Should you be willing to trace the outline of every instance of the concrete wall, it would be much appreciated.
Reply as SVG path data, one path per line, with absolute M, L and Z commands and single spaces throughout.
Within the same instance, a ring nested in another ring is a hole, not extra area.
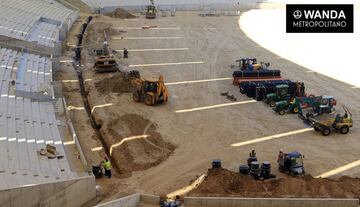
M 206 6 L 210 6 L 215 9 L 228 10 L 246 10 L 256 8 L 261 0 L 257 1 L 253 0 L 156 0 L 155 5 L 161 10 L 170 10 L 174 9 L 179 10 L 184 10 L 197 11 L 202 10 Z M 142 11 L 149 4 L 149 0 L 134 0 L 130 1 L 126 0 L 84 0 L 85 3 L 91 8 L 93 12 L 97 12 L 100 8 L 102 13 L 110 12 L 116 8 L 121 7 L 128 10 L 135 11 Z
M 90 166 L 88 166 L 88 163 L 85 156 L 83 152 L 79 141 L 75 130 L 71 120 L 70 115 L 68 110 L 67 105 L 65 98 L 61 98 L 62 100 L 62 104 L 64 112 L 65 112 L 67 124 L 69 128 L 69 130 L 75 143 L 76 149 L 77 149 L 79 153 L 80 159 L 84 167 L 84 170 L 87 171 L 91 171 Z
M 108 202 L 97 205 L 96 207 L 137 207 L 140 202 L 147 204 L 155 205 L 155 206 L 159 205 L 160 201 L 160 198 L 161 197 L 148 194 L 143 194 L 137 193 Z
M 288 206 L 295 207 L 357 207 L 359 206 L 359 199 L 327 199 L 305 198 L 248 198 L 214 197 L 185 197 L 184 200 L 185 201 L 184 206 L 201 207 L 290 207 Z M 160 201 L 160 197 L 146 194 L 137 193 L 132 195 L 98 205 L 95 207 L 135 207 L 141 202 L 147 204 L 158 205 Z
M 3 207 L 36 206 L 67 207 L 77 207 L 82 205 L 92 199 L 96 197 L 95 179 L 92 175 L 87 177 L 72 180 L 49 183 L 17 188 L 9 189 L 0 191 L 0 206 Z
M 160 196 L 156 196 L 148 194 L 141 194 L 140 201 L 141 199 L 141 202 L 149 204 L 158 205 L 160 202 Z
M 27 52 L 36 54 L 41 55 L 45 55 L 52 56 L 50 55 L 56 56 L 60 56 L 62 51 L 61 46 L 60 44 L 56 45 L 54 46 L 56 47 L 52 47 L 41 45 L 37 44 L 39 43 L 24 41 L 26 40 L 21 40 L 1 35 L 0 36 L 0 46 L 6 47 L 7 48 L 21 51 L 22 50 L 27 50 Z
M 295 207 L 348 207 L 359 207 L 359 199 L 323 199 L 301 198 L 231 198 L 209 197 L 185 197 L 185 206 L 222 207 L 290 207 L 288 206 Z
M 138 193 L 131 195 L 115 200 L 101 204 L 100 204 L 94 207 L 137 207 L 140 201 L 141 195 Z

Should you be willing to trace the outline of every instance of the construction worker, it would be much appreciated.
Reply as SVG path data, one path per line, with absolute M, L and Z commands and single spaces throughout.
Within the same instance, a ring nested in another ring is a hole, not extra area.
M 128 58 L 128 50 L 125 48 L 124 47 L 123 54 L 124 58 Z
M 176 196 L 174 200 L 166 200 L 160 201 L 160 206 L 163 207 L 179 207 L 181 206 L 180 197 L 181 196 L 177 195 Z
M 282 149 L 280 149 L 278 156 L 278 161 L 285 159 L 284 158 L 284 154 Z
M 254 147 L 249 154 L 250 157 L 256 157 L 256 153 Z
M 110 162 L 106 156 L 105 159 L 102 164 L 103 167 L 105 171 L 105 176 L 108 176 L 108 178 L 111 178 L 112 175 L 111 168 L 112 167 Z

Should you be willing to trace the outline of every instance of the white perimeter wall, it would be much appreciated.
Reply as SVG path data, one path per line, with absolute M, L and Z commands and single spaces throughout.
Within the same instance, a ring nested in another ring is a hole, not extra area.
M 161 10 L 168 10 L 172 9 L 181 10 L 202 10 L 206 6 L 210 6 L 217 9 L 236 10 L 246 10 L 254 8 L 264 0 L 257 0 L 259 1 L 253 0 L 154 0 L 157 7 Z M 133 10 L 137 11 L 144 10 L 145 6 L 149 4 L 149 0 L 88 0 L 82 0 L 87 4 L 93 9 L 93 11 L 97 10 L 100 8 L 105 12 L 109 12 L 118 7 L 121 7 L 129 10 Z
M 95 181 L 94 176 L 90 176 L 86 177 L 72 180 L 49 183 L 18 188 L 9 189 L 0 191 L 0 207 L 12 207 L 35 206 L 68 207 L 76 207 L 81 206 L 96 196 Z

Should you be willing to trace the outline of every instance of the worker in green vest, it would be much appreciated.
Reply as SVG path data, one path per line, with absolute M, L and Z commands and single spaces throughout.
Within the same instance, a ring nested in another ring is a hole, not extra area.
M 108 158 L 106 156 L 105 159 L 102 164 L 103 164 L 103 167 L 105 171 L 105 176 L 108 176 L 106 177 L 111 178 L 112 173 L 111 170 L 112 167 L 110 162 Z

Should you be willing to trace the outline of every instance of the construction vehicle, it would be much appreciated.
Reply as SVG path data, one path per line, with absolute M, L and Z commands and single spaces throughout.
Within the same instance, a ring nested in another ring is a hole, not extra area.
M 305 175 L 305 171 L 303 163 L 303 155 L 300 153 L 296 151 L 292 151 L 294 152 L 286 153 L 284 154 L 283 158 L 279 158 L 278 161 L 278 167 L 279 171 L 283 173 L 287 173 L 290 175 L 294 176 Z
M 308 118 L 312 124 L 312 127 L 313 125 L 315 131 L 319 131 L 320 132 L 325 136 L 327 136 L 331 134 L 332 129 L 336 130 L 342 134 L 346 134 L 350 131 L 349 130 L 353 125 L 352 115 L 348 108 L 344 106 L 343 107 L 345 113 L 342 117 L 339 113 L 334 117 L 326 118 L 322 120 L 318 120 L 313 117 Z
M 106 72 L 114 72 L 119 71 L 119 66 L 116 61 L 114 56 L 109 48 L 109 44 L 107 38 L 105 30 L 104 33 L 104 37 L 103 48 L 95 51 L 97 57 L 96 58 L 95 67 L 95 71 L 99 73 Z
M 298 114 L 303 119 L 307 118 L 303 116 L 303 109 L 311 108 L 312 112 L 308 113 L 307 116 L 314 116 L 325 113 L 330 113 L 334 111 L 334 107 L 336 106 L 336 101 L 333 96 L 327 96 L 329 95 L 321 96 L 317 96 L 309 95 L 311 96 L 299 97 L 295 97 L 288 100 L 284 100 L 282 101 L 276 102 L 275 107 L 273 107 L 273 110 L 281 115 L 283 115 L 287 112 Z
M 286 84 L 282 84 L 280 85 L 276 85 L 276 89 L 275 93 L 273 93 L 267 94 L 265 99 L 263 99 L 263 102 L 270 105 L 270 107 L 274 107 L 276 106 L 276 102 L 283 100 L 289 100 L 291 97 L 288 93 L 289 86 Z
M 307 107 L 299 107 L 299 112 L 298 114 L 301 119 L 309 122 L 309 118 L 318 116 L 322 114 L 329 114 L 335 111 L 335 107 L 337 103 L 336 99 L 333 98 L 335 97 L 328 95 L 323 95 L 325 96 L 320 96 L 320 99 L 314 99 L 314 101 L 311 101 L 311 98 L 309 103 L 311 111 L 304 114 L 303 109 Z
M 159 76 L 158 80 L 154 80 L 154 81 L 141 78 L 140 73 L 137 71 L 131 71 L 129 77 L 133 91 L 133 100 L 136 102 L 142 102 L 142 101 L 147 105 L 153 106 L 153 105 L 165 103 L 168 101 L 169 94 L 167 89 L 164 83 L 164 79 L 163 76 Z
M 253 70 L 268 69 L 270 65 L 271 64 L 267 62 L 263 62 L 257 63 L 257 59 L 255 58 L 241 58 L 234 61 L 238 63 L 238 65 L 231 65 L 231 68 L 237 68 L 241 70 Z
M 275 92 L 276 93 L 270 93 L 266 95 L 265 99 L 262 100 L 265 102 L 265 103 L 270 105 L 270 107 L 274 107 L 276 106 L 276 102 L 283 101 L 288 101 L 296 97 L 303 97 L 305 94 L 305 88 L 303 83 L 297 82 L 295 87 L 296 87 L 294 91 L 290 93 L 289 86 L 290 85 L 284 84 L 276 85 Z
M 148 19 L 155 19 L 156 17 L 156 8 L 154 4 L 154 0 L 150 0 L 150 6 L 149 4 L 146 8 L 145 17 Z

